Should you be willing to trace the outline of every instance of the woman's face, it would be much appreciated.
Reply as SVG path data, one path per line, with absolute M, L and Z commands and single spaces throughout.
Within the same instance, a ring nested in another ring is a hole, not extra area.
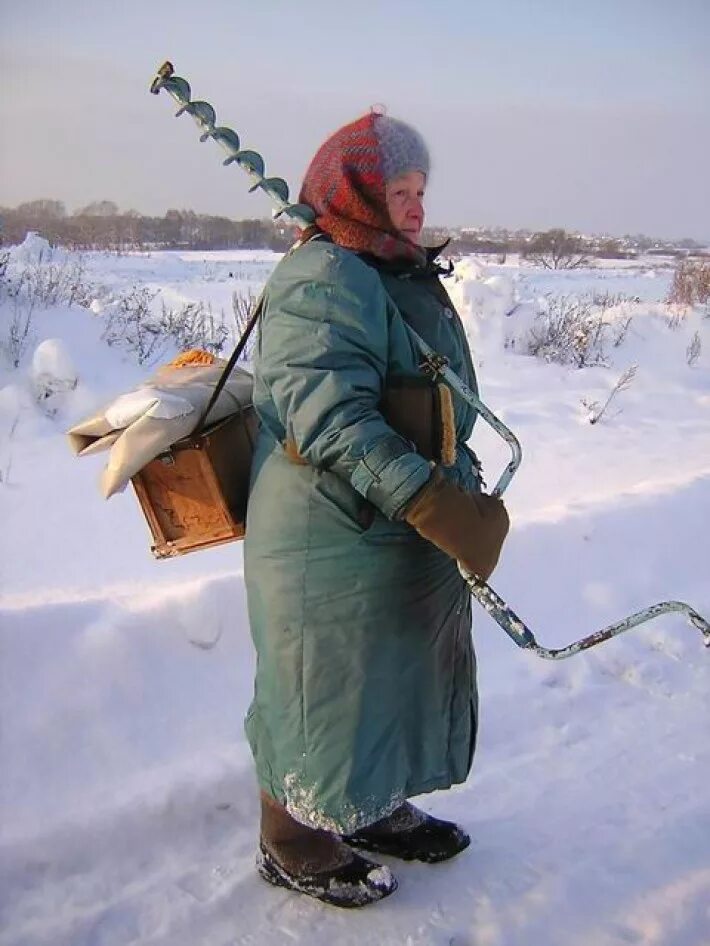
M 395 228 L 413 243 L 419 243 L 424 221 L 423 199 L 425 191 L 426 179 L 423 173 L 416 171 L 411 171 L 396 178 L 386 184 L 386 203 L 390 218 Z

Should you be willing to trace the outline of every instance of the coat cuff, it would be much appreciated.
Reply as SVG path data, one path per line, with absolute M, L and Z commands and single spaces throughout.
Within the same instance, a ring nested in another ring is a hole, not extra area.
M 413 451 L 410 443 L 397 436 L 391 436 L 381 441 L 360 459 L 351 476 L 351 483 L 355 490 L 372 503 L 389 519 L 394 519 L 410 499 L 429 479 L 432 468 L 426 459 Z

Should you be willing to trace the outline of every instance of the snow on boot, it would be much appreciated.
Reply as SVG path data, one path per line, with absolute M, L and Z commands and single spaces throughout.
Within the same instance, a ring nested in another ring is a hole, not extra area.
M 398 884 L 388 868 L 358 855 L 339 838 L 329 832 L 308 827 L 295 820 L 281 804 L 262 791 L 261 798 L 261 837 L 257 863 L 257 871 L 269 883 L 306 894 L 327 903 L 342 907 L 360 907 L 384 898 L 396 890 Z
M 261 876 L 272 884 L 305 894 L 326 903 L 343 908 L 354 908 L 361 907 L 385 898 L 397 889 L 397 881 L 387 867 L 367 859 L 351 851 L 349 860 L 342 865 L 317 872 L 294 875 L 281 866 L 263 844 L 257 856 L 257 869 Z
M 450 859 L 470 845 L 470 836 L 455 824 L 429 815 L 406 802 L 388 817 L 343 838 L 347 845 L 407 860 L 416 860 L 428 863 L 434 863 Z

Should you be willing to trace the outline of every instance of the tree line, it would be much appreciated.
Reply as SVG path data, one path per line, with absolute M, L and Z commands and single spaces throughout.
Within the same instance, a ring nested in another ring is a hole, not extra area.
M 22 242 L 29 231 L 37 231 L 52 244 L 79 250 L 103 250 L 115 252 L 156 249 L 224 250 L 237 248 L 286 250 L 296 238 L 292 226 L 277 221 L 258 219 L 234 220 L 221 216 L 199 214 L 189 210 L 170 209 L 164 216 L 146 216 L 134 211 L 121 212 L 112 201 L 98 201 L 69 214 L 61 200 L 42 199 L 20 204 L 14 208 L 0 208 L 0 244 L 14 245 Z
M 101 250 L 121 252 L 163 249 L 225 250 L 236 249 L 270 249 L 279 253 L 288 250 L 298 233 L 292 225 L 279 220 L 261 219 L 233 220 L 222 216 L 199 214 L 191 210 L 170 209 L 163 217 L 147 216 L 132 210 L 122 212 L 114 202 L 106 200 L 94 202 L 69 214 L 61 200 L 41 199 L 24 203 L 14 208 L 0 208 L 0 245 L 16 245 L 23 241 L 28 231 L 37 231 L 52 244 L 79 250 Z M 534 233 L 497 231 L 492 234 L 462 230 L 449 231 L 439 228 L 426 228 L 422 239 L 426 246 L 446 245 L 443 256 L 460 256 L 475 254 L 494 255 L 502 261 L 513 252 L 535 264 L 554 269 L 579 267 L 587 264 L 591 258 L 624 259 L 642 252 L 657 252 L 679 256 L 706 255 L 693 240 L 678 241 L 675 245 L 662 245 L 642 235 L 621 240 L 580 236 L 558 228 Z

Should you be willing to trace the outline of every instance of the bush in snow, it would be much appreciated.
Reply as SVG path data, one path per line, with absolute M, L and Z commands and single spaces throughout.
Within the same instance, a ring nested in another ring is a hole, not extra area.
M 18 280 L 9 268 L 10 256 L 9 252 L 3 254 L 0 260 L 0 306 L 7 307 L 9 314 L 9 319 L 3 322 L 6 326 L 4 335 L 0 340 L 0 348 L 12 366 L 18 368 L 21 359 L 31 340 L 32 307 L 22 294 L 22 280 Z
M 30 264 L 16 276 L 19 288 L 25 296 L 30 308 L 51 306 L 60 304 L 71 305 L 87 305 L 93 295 L 93 288 L 85 282 L 84 265 L 81 260 L 67 261 L 60 263 L 44 263 L 40 261 Z
M 20 362 L 32 339 L 31 325 L 32 321 L 32 310 L 24 306 L 18 296 L 10 289 L 4 288 L 0 295 L 0 305 L 4 301 L 3 296 L 11 300 L 11 313 L 5 330 L 6 334 L 0 339 L 0 348 L 13 368 L 19 367 Z
M 216 354 L 221 352 L 229 337 L 223 314 L 216 318 L 210 306 L 200 302 L 187 303 L 177 310 L 162 304 L 159 312 L 154 309 L 153 303 L 160 292 L 144 287 L 134 286 L 104 310 L 105 326 L 101 337 L 110 345 L 120 347 L 136 357 L 138 364 L 154 364 L 171 348 L 181 350 L 200 348 Z
M 116 345 L 136 355 L 139 364 L 143 365 L 159 358 L 166 348 L 167 340 L 161 329 L 160 318 L 153 315 L 151 305 L 158 293 L 147 288 L 134 286 L 119 297 L 118 301 L 105 309 L 105 324 L 102 337 L 110 347 Z
M 81 257 L 71 257 L 64 251 L 52 248 L 46 240 L 35 233 L 30 232 L 23 243 L 8 253 L 4 268 L 6 278 L 10 278 L 18 291 L 25 296 L 30 307 L 42 306 L 47 307 L 59 304 L 71 304 L 87 305 L 94 289 L 86 282 L 84 261 Z
M 683 261 L 676 268 L 667 301 L 671 304 L 687 306 L 702 305 L 707 307 L 710 303 L 710 262 L 694 261 Z M 707 311 L 710 315 L 710 307 Z
M 587 399 L 582 399 L 581 403 L 587 409 L 589 423 L 593 425 L 600 421 L 609 407 L 616 395 L 630 386 L 636 375 L 638 365 L 633 365 L 624 371 L 614 385 L 607 399 L 602 405 L 597 401 L 590 401 Z M 620 413 L 620 410 L 615 413 Z
M 213 312 L 211 306 L 199 301 L 184 304 L 180 309 L 174 310 L 162 304 L 161 311 L 161 329 L 176 345 L 181 351 L 196 348 L 205 350 L 215 354 L 220 354 L 229 338 L 229 331 L 226 325 L 223 311 L 217 318 Z
M 578 296 L 547 296 L 543 310 L 536 317 L 526 339 L 526 352 L 548 361 L 563 364 L 573 364 L 579 367 L 608 364 L 607 349 L 609 342 L 615 346 L 620 345 L 629 329 L 631 316 L 619 321 L 612 321 L 609 317 L 609 310 L 631 301 L 627 296 L 604 293 Z
M 702 348 L 702 345 L 699 332 L 696 330 L 686 350 L 686 357 L 687 363 L 691 368 L 696 364 L 700 356 Z
M 258 301 L 259 296 L 250 286 L 245 290 L 232 292 L 232 305 L 237 331 L 240 337 L 244 332 Z M 244 361 L 250 358 L 255 336 L 252 334 L 241 356 Z
M 53 253 L 47 242 L 35 234 L 28 234 L 26 241 L 14 251 L 3 253 L 0 263 L 0 304 L 7 301 L 10 311 L 5 337 L 0 340 L 0 346 L 13 367 L 18 367 L 32 340 L 32 320 L 35 309 L 59 305 L 87 305 L 95 290 L 86 280 L 83 261 L 59 256 Z

